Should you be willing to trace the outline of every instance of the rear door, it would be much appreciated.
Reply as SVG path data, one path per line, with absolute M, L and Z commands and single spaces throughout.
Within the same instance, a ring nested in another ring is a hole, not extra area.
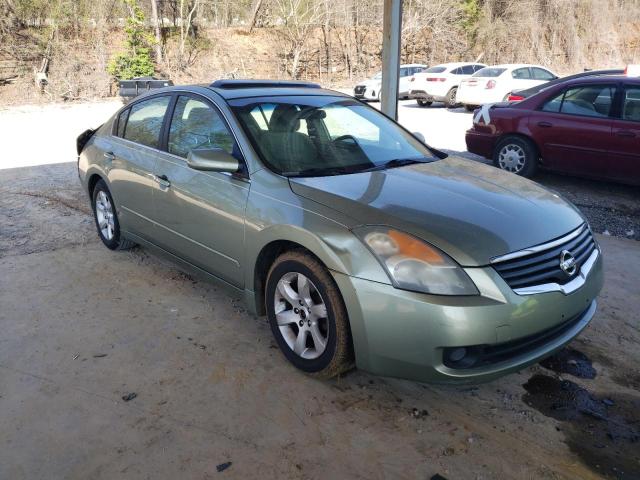
M 538 110 L 533 112 L 529 120 L 529 127 L 537 144 L 541 150 L 544 165 L 557 171 L 597 177 L 604 176 L 607 169 L 607 160 L 611 137 L 613 120 L 611 116 L 616 87 L 614 83 L 574 85 L 565 89 L 546 101 Z
M 152 203 L 153 173 L 155 169 L 163 122 L 171 99 L 171 95 L 159 95 L 135 103 L 121 112 L 115 125 L 110 146 L 104 153 L 106 162 L 110 164 L 108 176 L 114 200 L 117 204 L 120 223 L 123 229 L 147 239 L 151 240 L 154 228 L 154 213 Z
M 626 85 L 622 93 L 622 105 L 620 111 L 620 118 L 613 121 L 612 139 L 609 160 L 606 174 L 608 178 L 627 183 L 640 184 L 640 85 Z
M 237 143 L 221 113 L 210 100 L 195 94 L 179 94 L 173 103 L 166 129 L 166 151 L 159 156 L 155 170 L 156 175 L 159 180 L 153 192 L 155 215 L 158 221 L 156 236 L 159 245 L 172 253 L 236 286 L 242 287 L 242 261 L 244 245 L 244 224 L 245 208 L 249 191 L 249 180 L 245 175 L 216 172 L 207 172 L 194 170 L 187 166 L 186 159 L 190 150 L 200 148 L 222 148 L 243 162 Z

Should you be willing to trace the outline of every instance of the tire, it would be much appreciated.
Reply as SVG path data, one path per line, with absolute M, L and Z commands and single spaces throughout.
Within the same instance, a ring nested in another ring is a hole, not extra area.
M 114 202 L 106 183 L 101 179 L 96 184 L 92 193 L 92 206 L 95 224 L 100 238 L 104 245 L 111 250 L 124 250 L 135 246 L 135 243 L 121 236 L 120 227 Z
M 420 99 L 417 99 L 416 101 L 419 106 L 422 107 L 427 107 L 431 106 L 433 102 L 431 101 L 424 100 Z
M 302 251 L 290 251 L 281 255 L 276 259 L 267 276 L 265 301 L 267 314 L 272 332 L 283 354 L 297 368 L 309 374 L 322 378 L 331 378 L 353 367 L 352 343 L 347 312 L 341 295 L 335 282 L 325 267 L 312 256 Z M 303 294 L 302 301 L 298 291 L 301 280 L 303 285 L 307 284 L 309 295 Z M 315 339 L 324 340 L 324 346 Z
M 520 136 L 510 135 L 500 140 L 494 149 L 493 160 L 495 166 L 500 169 L 525 177 L 531 177 L 536 173 L 538 164 L 538 152 L 534 143 L 526 138 Z
M 382 92 L 378 91 L 377 96 L 377 101 L 380 102 L 381 102 L 381 93 Z
M 464 107 L 468 112 L 473 112 L 477 107 L 474 105 L 465 104 Z
M 452 87 L 449 91 L 446 96 L 444 102 L 446 108 L 454 108 L 457 106 L 456 99 L 457 91 L 457 87 Z

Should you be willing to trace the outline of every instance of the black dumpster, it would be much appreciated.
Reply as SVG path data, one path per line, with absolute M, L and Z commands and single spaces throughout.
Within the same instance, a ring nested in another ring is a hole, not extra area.
M 172 86 L 173 82 L 167 79 L 158 79 L 154 77 L 139 77 L 129 80 L 119 80 L 119 94 L 125 103 L 127 103 L 139 95 L 151 90 Z

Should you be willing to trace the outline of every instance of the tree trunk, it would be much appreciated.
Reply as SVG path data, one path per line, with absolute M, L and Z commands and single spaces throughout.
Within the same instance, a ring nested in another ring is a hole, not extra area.
M 152 20 L 153 25 L 154 29 L 156 58 L 157 62 L 162 63 L 162 41 L 160 29 L 160 24 L 158 12 L 158 0 L 151 0 Z
M 260 11 L 261 8 L 264 2 L 264 0 L 254 0 L 253 4 L 252 13 L 252 17 L 250 26 L 249 33 L 252 33 L 253 29 L 255 28 Z

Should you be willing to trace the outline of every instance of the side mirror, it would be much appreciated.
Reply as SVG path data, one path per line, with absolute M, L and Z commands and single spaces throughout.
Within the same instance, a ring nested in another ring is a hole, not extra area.
M 203 148 L 190 151 L 187 157 L 187 165 L 194 170 L 205 171 L 227 172 L 234 173 L 238 172 L 241 163 L 234 157 L 222 149 L 218 148 Z
M 423 143 L 426 143 L 426 140 L 423 134 L 419 132 L 412 132 L 413 136 Z

